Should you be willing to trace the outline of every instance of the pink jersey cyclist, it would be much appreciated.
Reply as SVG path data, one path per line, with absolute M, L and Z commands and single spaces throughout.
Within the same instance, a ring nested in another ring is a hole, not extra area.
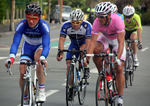
M 118 37 L 117 33 L 124 32 L 125 32 L 125 26 L 123 21 L 117 14 L 111 13 L 111 20 L 109 25 L 107 26 L 100 24 L 99 20 L 98 19 L 97 17 L 94 22 L 92 28 L 92 32 L 90 33 L 98 36 L 100 37 L 98 37 L 97 41 L 102 43 L 104 47 L 104 52 L 106 51 L 109 46 L 109 44 L 113 46 L 113 51 L 114 49 L 117 53 L 118 46 L 117 35 Z M 124 49 L 122 55 L 120 59 L 123 60 L 125 60 L 126 51 L 124 46 Z M 99 34 L 99 32 L 101 32 L 100 35 Z

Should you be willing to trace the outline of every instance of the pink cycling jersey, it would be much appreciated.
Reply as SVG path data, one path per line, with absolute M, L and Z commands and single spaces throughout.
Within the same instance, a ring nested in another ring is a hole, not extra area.
M 104 33 L 102 34 L 108 38 L 108 39 L 112 40 L 117 38 L 117 33 L 124 32 L 125 32 L 125 26 L 123 21 L 120 17 L 119 15 L 112 13 L 111 14 L 111 20 L 109 25 L 107 26 L 100 24 L 99 20 L 98 19 L 97 17 L 94 22 L 92 28 L 92 32 L 90 33 L 96 35 L 100 36 L 98 34 L 99 32 Z

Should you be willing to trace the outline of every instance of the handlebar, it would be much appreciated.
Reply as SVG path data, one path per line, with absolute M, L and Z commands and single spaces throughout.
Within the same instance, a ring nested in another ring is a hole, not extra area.
M 132 40 L 129 39 L 125 40 L 127 43 L 139 42 L 139 40 Z
M 14 64 L 23 64 L 29 66 L 34 65 L 38 65 L 40 63 L 36 62 L 30 62 L 26 61 L 28 62 L 14 62 Z M 8 65 L 7 72 L 9 72 L 9 75 L 12 75 L 11 68 L 10 69 L 11 61 L 8 61 Z M 45 76 L 47 75 L 44 64 L 44 61 L 41 61 L 41 63 L 43 67 L 43 72 Z
M 104 53 L 98 54 L 86 54 L 86 56 L 91 57 L 101 57 L 114 56 L 115 56 L 116 58 L 117 54 L 115 51 L 114 53 L 110 53 L 108 54 Z
M 60 57 L 60 53 L 63 52 L 70 52 L 74 54 L 78 52 L 81 53 L 86 54 L 86 49 L 84 50 L 76 50 L 74 47 L 72 50 L 64 49 L 62 50 L 58 49 L 58 53 L 57 56 Z
M 105 53 L 103 52 L 99 54 L 86 54 L 86 56 L 91 57 L 100 57 L 104 58 L 110 56 L 115 58 L 116 61 L 117 57 L 118 54 L 114 51 L 113 53 Z

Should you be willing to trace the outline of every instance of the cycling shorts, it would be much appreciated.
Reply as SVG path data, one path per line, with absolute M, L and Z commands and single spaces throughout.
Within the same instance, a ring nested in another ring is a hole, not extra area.
M 130 39 L 131 34 L 133 33 L 137 34 L 137 30 L 129 31 L 126 30 L 125 33 L 125 40 Z
M 20 62 L 26 62 L 28 59 L 28 61 L 32 61 L 33 63 L 34 59 L 34 55 L 35 53 L 38 49 L 42 49 L 42 45 L 41 44 L 39 45 L 32 45 L 28 44 L 25 40 L 22 45 L 21 55 L 20 60 Z
M 106 51 L 109 47 L 110 44 L 113 48 L 112 49 L 112 51 L 116 51 L 117 53 L 118 47 L 118 43 L 117 39 L 115 39 L 111 40 L 106 37 L 101 33 L 98 39 L 97 38 L 97 42 L 100 42 L 102 44 L 104 48 L 103 52 L 107 52 Z M 124 61 L 126 60 L 126 53 L 125 44 L 124 47 L 123 52 L 120 59 Z
M 68 49 L 68 50 L 72 50 L 74 48 L 77 50 L 79 50 L 82 45 L 87 43 L 83 42 L 82 44 L 78 45 L 77 45 L 73 43 L 71 43 Z M 66 56 L 66 60 L 72 60 L 72 58 L 73 54 L 71 52 L 67 52 Z M 79 53 L 78 53 L 75 54 L 77 59 L 79 57 Z

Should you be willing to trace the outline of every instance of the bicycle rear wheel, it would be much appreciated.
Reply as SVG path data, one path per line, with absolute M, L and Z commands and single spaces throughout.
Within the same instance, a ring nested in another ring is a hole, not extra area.
M 32 92 L 31 93 L 30 87 L 30 83 L 28 79 L 24 80 L 23 90 L 22 91 L 21 102 L 21 106 L 28 105 L 30 106 L 32 103 L 32 97 L 30 96 Z M 24 97 L 27 97 L 27 100 L 24 99 Z
M 86 82 L 85 80 L 87 79 L 81 79 L 80 83 L 79 84 L 78 98 L 80 106 L 81 105 L 83 105 L 85 100 L 86 92 L 86 85 L 87 87 Z
M 70 65 L 69 72 L 68 73 L 66 83 L 66 106 L 73 106 L 74 98 L 74 89 L 72 87 L 72 95 L 70 96 L 71 91 L 70 93 L 69 89 L 70 91 L 69 82 L 71 76 L 71 72 L 73 72 L 74 68 L 74 67 L 71 63 Z M 70 97 L 71 97 L 71 98 L 70 99 Z
M 103 75 L 99 75 L 98 80 L 97 78 L 96 89 L 96 106 L 108 106 L 109 102 L 109 95 L 108 91 L 107 84 L 106 80 Z

